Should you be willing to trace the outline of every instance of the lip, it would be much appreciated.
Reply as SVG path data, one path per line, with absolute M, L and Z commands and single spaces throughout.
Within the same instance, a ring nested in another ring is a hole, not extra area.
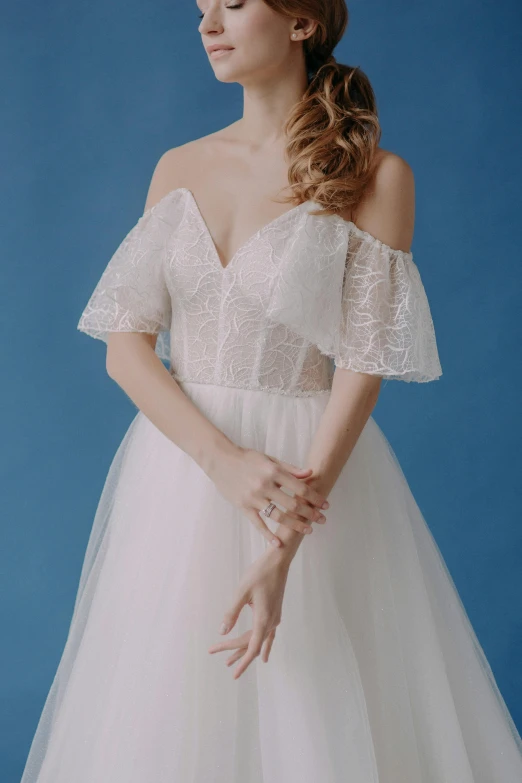
M 206 47 L 207 53 L 211 56 L 215 57 L 217 56 L 221 56 L 233 50 L 234 47 L 222 44 L 214 44 Z
M 230 48 L 228 49 L 221 49 L 213 50 L 213 51 L 209 53 L 209 57 L 213 59 L 216 59 L 228 54 L 234 49 Z

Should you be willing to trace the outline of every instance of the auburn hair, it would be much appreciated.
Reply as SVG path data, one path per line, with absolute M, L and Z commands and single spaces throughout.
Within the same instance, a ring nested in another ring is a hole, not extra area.
M 358 66 L 354 67 L 337 62 L 332 53 L 348 26 L 349 15 L 345 0 L 263 0 L 272 10 L 285 16 L 310 18 L 317 22 L 317 27 L 312 36 L 304 40 L 303 45 L 308 78 L 308 86 L 302 97 L 292 109 L 285 123 L 286 141 L 285 154 L 288 166 L 290 196 L 283 198 L 284 202 L 299 203 L 313 198 L 323 209 L 312 214 L 325 214 L 347 210 L 351 213 L 356 209 L 374 173 L 381 132 L 374 91 L 367 76 Z

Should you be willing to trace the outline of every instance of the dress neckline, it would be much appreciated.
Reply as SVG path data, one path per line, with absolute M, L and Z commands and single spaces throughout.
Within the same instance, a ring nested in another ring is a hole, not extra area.
M 176 189 L 185 193 L 189 198 L 200 223 L 203 229 L 208 243 L 211 249 L 215 262 L 223 273 L 230 268 L 248 247 L 256 240 L 262 236 L 264 232 L 276 226 L 286 218 L 292 215 L 303 208 L 311 202 L 305 201 L 287 210 L 259 228 L 243 242 L 238 247 L 226 264 L 223 264 L 219 255 L 216 244 L 209 229 L 207 222 L 203 215 L 196 199 L 192 191 L 184 186 Z
M 178 187 L 169 191 L 155 204 L 144 213 L 142 217 L 154 213 L 162 203 L 173 197 L 178 193 L 188 194 L 212 252 L 214 262 L 223 274 L 227 270 L 255 239 L 259 237 L 267 230 L 282 221 L 287 217 L 309 205 L 320 210 L 320 205 L 312 199 L 307 200 L 287 210 L 259 229 L 246 240 L 235 252 L 226 266 L 222 264 L 214 241 L 194 195 L 188 187 Z M 332 214 L 320 217 L 327 220 L 337 221 L 349 232 L 391 256 L 397 257 L 406 261 L 413 261 L 413 250 L 406 251 L 392 247 L 372 234 L 356 225 L 352 220 L 346 220 L 340 214 Z

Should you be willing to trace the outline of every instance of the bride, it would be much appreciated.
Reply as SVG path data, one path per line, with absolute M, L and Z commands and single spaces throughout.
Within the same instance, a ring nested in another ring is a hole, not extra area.
M 450 575 L 392 449 L 372 415 L 384 378 L 425 383 L 442 375 L 428 299 L 412 251 L 415 194 L 413 170 L 403 158 L 378 146 L 381 134 L 372 86 L 362 70 L 338 63 L 333 53 L 345 30 L 349 16 L 343 0 L 198 0 L 201 40 L 218 81 L 243 85 L 243 116 L 227 128 L 165 152 L 155 167 L 143 212 L 109 260 L 79 319 L 79 330 L 106 343 L 106 371 L 138 409 L 114 456 L 98 505 L 82 569 L 68 638 L 33 740 L 21 783 L 521 783 L 522 743 Z

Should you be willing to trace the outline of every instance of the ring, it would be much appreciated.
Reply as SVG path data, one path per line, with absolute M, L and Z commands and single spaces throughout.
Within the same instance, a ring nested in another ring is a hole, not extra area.
M 261 513 L 267 517 L 270 517 L 270 515 L 276 506 L 273 502 L 271 502 L 265 507 L 267 508 L 263 509 Z

